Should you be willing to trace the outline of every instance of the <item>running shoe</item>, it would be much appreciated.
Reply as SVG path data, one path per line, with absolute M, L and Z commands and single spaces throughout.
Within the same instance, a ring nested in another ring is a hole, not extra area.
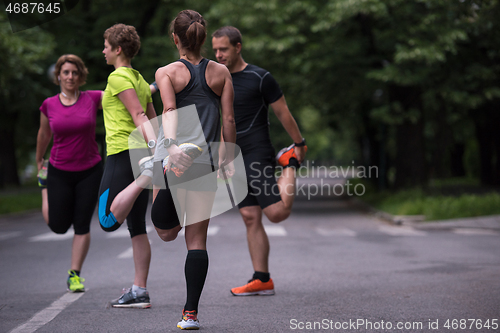
M 141 175 L 145 175 L 151 177 L 153 176 L 154 156 L 149 156 L 142 158 L 139 162 L 139 166 L 141 174 Z
M 267 282 L 263 282 L 258 279 L 251 279 L 246 285 L 239 287 L 231 289 L 231 293 L 235 296 L 248 296 L 261 295 L 270 296 L 275 294 L 273 280 L 271 279 Z
M 200 324 L 197 318 L 197 314 L 196 310 L 188 311 L 183 310 L 182 319 L 178 322 L 177 327 L 183 330 L 197 330 L 200 328 Z
M 194 160 L 195 159 L 201 155 L 203 151 L 203 149 L 196 145 L 191 143 L 184 143 L 179 145 L 179 147 L 183 152 L 189 156 Z M 179 169 L 179 168 L 172 164 L 170 169 L 174 172 L 177 177 L 180 177 L 184 172 Z M 164 159 L 163 163 L 164 173 L 166 173 L 166 167 L 168 162 L 169 156 L 168 156 Z
M 38 180 L 38 184 L 41 189 L 42 187 L 42 189 L 47 187 L 47 178 L 48 164 L 48 160 L 45 160 L 40 170 L 37 175 Z
M 295 144 L 293 144 L 288 147 L 281 149 L 278 153 L 276 157 L 277 163 L 283 167 L 287 167 L 290 163 L 290 160 L 293 158 L 298 162 L 297 156 L 294 149 L 295 148 Z M 304 146 L 306 153 L 307 151 L 307 146 Z
M 132 287 L 124 290 L 124 292 L 118 299 L 111 301 L 110 306 L 117 308 L 139 308 L 143 309 L 152 307 L 151 306 L 149 294 L 147 291 L 145 293 L 138 295 L 132 291 Z
M 85 279 L 78 276 L 74 270 L 69 270 L 68 272 L 69 276 L 67 281 L 68 291 L 76 293 L 77 292 L 85 292 L 84 285 L 81 283 L 85 281 Z

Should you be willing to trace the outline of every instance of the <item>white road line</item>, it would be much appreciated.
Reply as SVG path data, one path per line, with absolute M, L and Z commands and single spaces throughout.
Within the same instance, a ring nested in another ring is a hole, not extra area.
M 14 329 L 9 333 L 30 333 L 34 332 L 41 327 L 48 323 L 52 320 L 69 305 L 79 299 L 85 293 L 67 293 L 55 301 L 48 307 L 35 314 L 30 320 Z
M 106 237 L 109 239 L 114 238 L 130 238 L 130 234 L 126 224 L 124 226 L 120 227 L 121 228 L 117 230 L 109 233 Z M 147 233 L 149 233 L 153 231 L 154 230 L 153 227 L 149 226 L 147 226 L 146 229 Z
M 220 226 L 209 226 L 207 231 L 207 235 L 209 236 L 213 236 L 217 234 L 219 232 L 220 228 Z
M 286 230 L 284 227 L 276 225 L 264 225 L 264 228 L 268 236 L 286 236 L 287 234 Z
M 70 231 L 69 231 L 64 234 L 58 234 L 51 232 L 46 233 L 31 237 L 29 239 L 30 242 L 38 242 L 55 241 L 59 241 L 71 239 L 74 237 L 74 231 L 72 230 Z
M 394 227 L 390 226 L 379 226 L 378 230 L 381 232 L 388 234 L 392 236 L 423 236 L 427 235 L 427 233 L 423 231 L 418 231 L 411 227 L 401 226 Z
M 0 241 L 6 240 L 8 239 L 17 237 L 21 235 L 23 233 L 19 231 L 15 231 L 13 232 L 1 232 L 0 235 Z
M 471 228 L 455 228 L 457 229 L 453 229 L 453 232 L 457 234 L 468 235 L 499 235 L 499 232 L 492 230 L 485 229 Z
M 133 256 L 133 248 L 131 247 L 129 248 L 120 254 L 118 255 L 118 259 L 125 259 L 132 258 Z
M 354 237 L 358 234 L 356 232 L 350 229 L 344 228 L 327 228 L 317 227 L 316 230 L 317 233 L 323 236 L 343 236 Z

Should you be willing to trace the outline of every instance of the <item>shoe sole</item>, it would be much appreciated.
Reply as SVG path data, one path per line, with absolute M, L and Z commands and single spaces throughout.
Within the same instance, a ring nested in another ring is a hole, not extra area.
M 153 167 L 153 161 L 154 157 L 152 156 L 148 156 L 143 158 L 138 162 L 141 174 L 148 170 L 152 169 Z M 152 164 L 150 166 L 146 167 L 144 166 L 148 164 Z
M 179 146 L 183 152 L 189 156 L 194 160 L 195 159 L 201 155 L 203 151 L 201 148 L 194 144 L 190 143 L 184 143 Z
M 67 289 L 68 292 L 72 293 L 76 293 L 85 292 L 85 289 L 79 289 L 73 290 Z
M 202 149 L 196 145 L 191 143 L 184 143 L 178 146 L 178 147 L 193 160 L 202 155 L 203 149 Z M 169 157 L 167 156 L 162 163 L 163 168 L 163 172 L 165 175 L 165 165 L 169 162 L 167 162 Z M 177 172 L 174 171 L 177 177 L 183 176 L 181 175 L 185 172 L 183 172 L 178 175 Z M 177 167 L 173 167 L 175 168 L 171 168 L 171 171 L 172 170 Z
M 150 308 L 152 304 L 148 303 L 135 303 L 133 304 L 117 304 L 111 305 L 111 307 L 116 308 L 134 308 L 143 309 Z
M 199 330 L 200 327 L 198 326 L 182 327 L 182 326 L 178 324 L 177 327 L 178 328 L 180 328 L 182 330 Z
M 275 295 L 275 291 L 273 290 L 261 290 L 263 291 L 251 292 L 239 293 L 235 293 L 232 291 L 231 290 L 232 295 L 237 296 L 270 296 Z

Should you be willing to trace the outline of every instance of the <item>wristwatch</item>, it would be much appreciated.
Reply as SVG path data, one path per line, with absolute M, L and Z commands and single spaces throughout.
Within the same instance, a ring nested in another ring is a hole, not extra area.
M 178 145 L 178 141 L 174 139 L 170 138 L 166 138 L 164 142 L 164 146 L 165 148 L 169 148 L 172 144 Z
M 306 141 L 303 137 L 302 140 L 300 143 L 294 143 L 295 145 L 295 147 L 302 147 L 306 145 Z
M 156 141 L 152 139 L 148 141 L 147 145 L 149 149 L 151 149 L 155 148 L 156 144 Z

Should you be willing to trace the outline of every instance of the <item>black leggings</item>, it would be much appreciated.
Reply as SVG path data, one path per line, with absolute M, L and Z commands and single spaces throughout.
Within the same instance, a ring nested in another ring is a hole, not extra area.
M 75 172 L 65 171 L 56 168 L 49 163 L 48 170 L 47 185 L 49 213 L 49 226 L 52 231 L 59 234 L 65 234 L 72 224 L 76 235 L 83 235 L 89 233 L 91 220 L 97 201 L 99 185 L 103 170 L 101 161 L 98 164 L 87 170 Z
M 109 210 L 114 199 L 118 194 L 135 180 L 131 164 L 129 151 L 127 150 L 107 157 L 104 172 L 99 190 L 99 208 L 98 210 L 100 223 L 102 228 L 107 231 L 112 231 L 105 228 L 106 222 L 115 217 Z M 135 202 L 132 209 L 127 217 L 127 224 L 131 237 L 143 234 L 146 234 L 146 214 L 149 198 L 149 190 L 143 190 Z M 144 156 L 148 156 L 148 150 L 144 149 Z M 135 151 L 134 156 L 141 152 Z

